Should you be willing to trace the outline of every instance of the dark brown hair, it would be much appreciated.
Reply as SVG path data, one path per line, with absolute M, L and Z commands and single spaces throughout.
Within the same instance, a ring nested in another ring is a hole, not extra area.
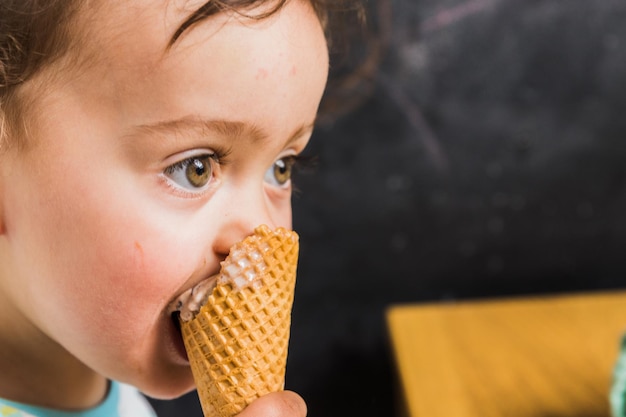
M 80 29 L 75 27 L 75 16 L 80 7 L 84 6 L 85 0 L 0 0 L 0 150 L 6 143 L 8 132 L 15 133 L 14 129 L 19 129 L 20 103 L 16 96 L 16 88 L 35 75 L 39 70 L 64 56 L 68 50 L 75 46 L 80 33 Z M 172 36 L 169 46 L 173 45 L 184 32 L 198 22 L 223 11 L 231 10 L 255 19 L 263 19 L 277 12 L 288 0 L 209 0 L 189 16 Z M 330 34 L 333 19 L 329 16 L 334 12 L 358 11 L 359 0 L 308 0 L 312 5 L 324 27 L 330 44 Z M 250 15 L 251 11 L 266 3 L 271 7 L 263 8 L 261 13 Z

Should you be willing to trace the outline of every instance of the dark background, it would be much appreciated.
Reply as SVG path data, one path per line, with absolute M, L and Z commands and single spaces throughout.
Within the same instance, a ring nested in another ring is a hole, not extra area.
M 622 0 L 371 0 L 365 41 L 355 41 L 342 66 L 335 64 L 323 117 L 306 154 L 317 156 L 317 168 L 298 177 L 299 192 L 294 199 L 294 223 L 301 237 L 301 253 L 287 375 L 287 388 L 299 392 L 308 402 L 310 417 L 393 415 L 394 373 L 384 314 L 389 304 L 545 293 L 588 291 L 626 287 L 626 138 L 626 3 Z M 173 402 L 154 402 L 161 416 L 202 416 L 194 394 Z

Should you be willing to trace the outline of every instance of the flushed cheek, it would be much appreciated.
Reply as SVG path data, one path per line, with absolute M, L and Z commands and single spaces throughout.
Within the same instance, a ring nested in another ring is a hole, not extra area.
M 56 292 L 57 298 L 66 306 L 71 306 L 72 314 L 77 314 L 81 317 L 90 317 L 82 325 L 89 326 L 90 320 L 99 321 L 97 330 L 114 337 L 110 342 L 120 343 L 124 341 L 125 329 L 132 329 L 135 339 L 148 332 L 159 318 L 162 310 L 175 289 L 185 277 L 182 270 L 174 270 L 166 260 L 176 259 L 176 254 L 171 252 L 169 247 L 161 246 L 157 248 L 145 247 L 138 240 L 114 235 L 107 235 L 101 230 L 99 237 L 91 242 L 81 239 L 74 242 L 79 246 L 87 246 L 77 258 L 73 258 L 71 253 L 75 248 L 73 244 L 65 248 L 65 256 L 59 256 L 55 267 L 57 283 L 50 286 L 50 291 Z M 83 328 L 77 332 L 83 332 L 89 329 Z
M 163 384 L 163 376 L 170 378 L 173 371 L 185 375 L 189 370 L 178 368 L 168 353 L 166 327 L 169 323 L 165 310 L 169 301 L 190 273 L 189 266 L 183 268 L 181 264 L 194 264 L 189 257 L 182 254 L 180 250 L 135 226 L 127 229 L 129 237 L 122 237 L 116 233 L 101 236 L 98 243 L 92 244 L 90 253 L 75 270 L 89 272 L 82 277 L 76 275 L 65 282 L 65 288 L 60 291 L 55 298 L 66 306 L 63 316 L 53 326 L 61 325 L 52 331 L 79 358 L 103 374 L 118 379 L 140 384 L 142 375 L 153 384 Z M 146 240 L 134 239 L 132 235 L 142 233 Z
M 137 369 L 158 361 L 160 321 L 164 319 L 163 311 L 169 300 L 190 275 L 197 263 L 197 255 L 185 248 L 179 231 L 168 225 L 172 223 L 166 214 L 156 215 L 157 209 L 137 196 L 137 190 L 128 193 L 116 180 L 111 187 L 89 178 L 84 182 L 74 178 L 59 179 L 59 183 L 50 184 L 27 184 L 36 192 L 30 193 L 21 220 L 22 272 L 30 287 L 30 299 L 42 307 L 33 313 L 41 327 L 74 354 L 105 373 L 122 372 L 124 367 Z
M 94 291 L 88 290 L 96 300 L 106 303 L 107 310 L 129 316 L 157 315 L 177 288 L 182 284 L 189 274 L 192 267 L 196 262 L 192 262 L 192 255 L 183 253 L 180 248 L 182 242 L 177 240 L 172 232 L 150 224 L 143 223 L 146 219 L 136 218 L 135 221 L 122 222 L 94 231 L 99 238 L 83 243 L 89 247 L 76 273 L 80 274 L 81 269 L 91 269 L 88 278 L 91 289 L 98 289 L 99 297 Z M 90 236 L 88 222 L 81 228 Z
M 187 236 L 175 228 L 177 213 L 162 207 L 157 200 L 143 190 L 131 174 L 115 158 L 105 139 L 98 140 L 97 132 L 72 131 L 66 126 L 71 134 L 65 135 L 52 129 L 47 131 L 54 140 L 39 136 L 40 148 L 24 157 L 16 167 L 11 200 L 17 202 L 11 214 L 14 241 L 19 261 L 19 277 L 28 288 L 30 302 L 43 306 L 34 312 L 41 327 L 60 338 L 66 338 L 68 347 L 100 342 L 123 347 L 134 342 L 127 334 L 134 333 L 135 341 L 154 330 L 168 301 L 197 265 L 197 256 L 182 245 Z M 75 143 L 74 138 L 93 137 L 88 144 Z M 32 167 L 45 167 L 45 176 L 33 171 Z M 93 320 L 97 331 L 89 328 Z M 74 339 L 79 339 L 81 343 L 73 344 Z

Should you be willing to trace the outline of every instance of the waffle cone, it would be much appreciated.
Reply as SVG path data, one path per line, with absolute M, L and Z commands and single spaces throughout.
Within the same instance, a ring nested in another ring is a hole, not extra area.
M 204 415 L 208 417 L 228 417 L 236 415 L 255 399 L 265 394 L 283 389 L 288 346 L 298 253 L 298 238 L 297 233 L 280 228 L 272 231 L 266 226 L 259 226 L 253 235 L 234 245 L 228 257 L 223 263 L 217 284 L 207 301 L 193 319 L 181 322 L 181 330 Z

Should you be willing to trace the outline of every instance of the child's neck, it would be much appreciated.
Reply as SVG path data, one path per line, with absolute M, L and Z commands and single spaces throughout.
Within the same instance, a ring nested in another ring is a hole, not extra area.
M 108 387 L 107 380 L 99 375 L 79 361 L 61 346 L 49 338 L 24 318 L 20 314 L 3 295 L 0 290 L 0 370 L 0 397 L 17 402 L 63 410 L 78 410 L 90 408 L 104 400 Z

